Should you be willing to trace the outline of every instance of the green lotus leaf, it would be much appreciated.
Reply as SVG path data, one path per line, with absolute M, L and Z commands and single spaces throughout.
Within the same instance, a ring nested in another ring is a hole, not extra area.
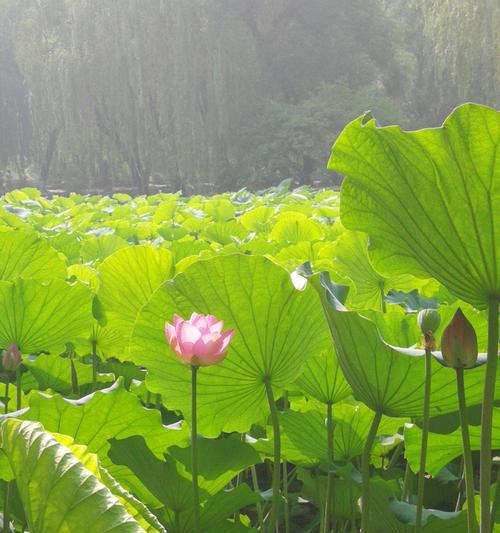
M 174 313 L 186 318 L 193 312 L 210 313 L 225 321 L 225 328 L 235 328 L 236 332 L 229 348 L 227 357 L 222 364 L 202 369 L 199 373 L 198 404 L 199 433 L 209 436 L 216 436 L 222 431 L 247 431 L 252 424 L 263 419 L 268 413 L 264 380 L 268 379 L 277 390 L 283 388 L 295 380 L 308 357 L 328 350 L 330 345 L 329 333 L 317 295 L 310 287 L 301 292 L 294 288 L 286 271 L 265 258 L 240 255 L 228 255 L 194 263 L 160 288 L 140 312 L 136 322 L 130 349 L 132 361 L 149 369 L 146 380 L 149 391 L 161 394 L 165 405 L 171 409 L 181 410 L 186 418 L 190 418 L 191 404 L 190 385 L 191 375 L 189 368 L 179 362 L 171 353 L 165 339 L 164 324 L 172 319 Z
M 461 432 L 460 427 L 451 433 L 447 434 L 439 434 L 430 432 L 428 439 L 428 449 L 426 463 L 426 471 L 433 476 L 436 476 L 443 467 L 456 458 L 463 454 Z M 421 441 L 421 430 L 417 425 L 405 426 L 404 436 L 405 442 L 405 455 L 414 472 L 418 472 Z M 493 414 L 492 449 L 500 449 L 500 408 L 494 408 Z M 480 426 L 471 426 L 469 426 L 471 451 L 480 451 L 480 436 L 481 430 Z
M 322 461 L 327 461 L 327 432 L 324 414 L 317 411 L 297 412 L 289 410 L 280 414 L 280 422 L 282 430 L 282 457 L 289 462 L 303 466 L 317 465 Z M 334 456 L 336 461 L 349 461 L 361 455 L 375 413 L 363 405 L 340 404 L 333 407 L 334 431 Z M 377 435 L 393 435 L 405 424 L 405 419 L 398 419 L 383 417 Z M 259 440 L 253 444 L 258 451 L 272 457 L 273 450 L 272 439 Z M 383 447 L 377 444 L 373 451 L 373 456 L 384 452 Z
M 66 267 L 64 259 L 52 248 L 48 245 L 46 241 L 38 238 L 37 234 L 17 231 L 9 231 L 7 232 L 0 232 L 0 280 L 13 281 L 20 277 L 40 280 L 45 281 L 55 279 L 59 279 L 64 280 L 66 276 Z
M 347 305 L 351 308 L 385 310 L 384 296 L 389 289 L 410 290 L 420 287 L 424 282 L 409 274 L 386 277 L 379 274 L 374 268 L 368 252 L 368 242 L 367 235 L 361 232 L 345 231 L 335 241 L 333 264 L 333 270 L 344 280 L 349 279 L 354 286 L 354 290 L 350 292 Z
M 274 208 L 266 206 L 260 206 L 251 209 L 247 211 L 240 217 L 240 221 L 245 228 L 249 231 L 264 232 L 269 229 L 269 223 L 275 211 Z
M 335 517 L 350 521 L 354 516 L 357 520 L 360 514 L 357 501 L 361 493 L 361 487 L 351 479 L 346 479 L 336 478 L 335 482 L 334 501 Z M 303 483 L 302 490 L 304 497 L 313 502 L 319 508 L 324 508 L 324 504 L 326 499 L 327 483 L 327 476 L 318 474 L 308 469 L 298 468 L 297 478 Z
M 71 286 L 61 280 L 56 280 L 43 284 L 35 280 L 26 280 L 20 279 L 13 283 L 0 281 L 0 308 L 2 312 L 0 316 L 0 347 L 6 347 L 15 341 L 23 354 L 34 353 L 44 351 L 49 352 L 56 351 L 61 352 L 64 348 L 66 343 L 75 341 L 89 330 L 92 318 L 92 295 L 88 287 L 78 283 Z
M 304 365 L 303 371 L 295 382 L 298 387 L 306 396 L 314 398 L 324 404 L 333 404 L 337 403 L 352 393 L 351 389 L 344 376 L 340 368 L 335 354 L 332 347 L 329 352 L 309 358 Z
M 341 193 L 341 219 L 346 228 L 368 232 L 377 270 L 386 275 L 412 273 L 421 277 L 434 277 L 457 296 L 479 308 L 485 308 L 490 297 L 500 297 L 500 169 L 500 112 L 482 105 L 464 104 L 453 111 L 440 128 L 406 132 L 395 126 L 379 128 L 368 114 L 348 124 L 333 147 L 328 167 L 345 175 Z
M 278 220 L 269 235 L 268 239 L 284 243 L 296 243 L 304 241 L 309 241 L 318 240 L 323 237 L 323 233 L 319 224 L 312 220 L 302 213 L 292 212 L 287 212 L 280 215 Z
M 233 204 L 227 199 L 220 196 L 212 198 L 205 203 L 203 207 L 204 211 L 215 221 L 225 222 L 235 217 L 235 208 Z
M 33 392 L 29 398 L 29 409 L 22 418 L 41 422 L 48 431 L 56 431 L 71 436 L 76 443 L 87 446 L 89 451 L 98 455 L 104 467 L 123 485 L 129 490 L 139 495 L 142 489 L 136 478 L 126 469 L 112 464 L 107 455 L 109 448 L 109 439 L 114 438 L 124 439 L 132 435 L 143 435 L 150 450 L 159 457 L 163 457 L 163 451 L 173 445 L 187 446 L 189 439 L 187 428 L 167 427 L 163 426 L 159 411 L 144 408 L 137 397 L 124 389 L 118 383 L 111 387 L 102 390 L 78 400 L 68 400 L 59 395 L 49 396 Z
M 0 431 L 0 447 L 7 457 L 15 478 L 17 487 L 24 507 L 29 530 L 39 533 L 51 533 L 73 531 L 82 531 L 100 533 L 112 530 L 117 533 L 134 532 L 140 533 L 145 531 L 106 486 L 95 477 L 66 446 L 62 445 L 39 424 L 15 419 L 6 419 L 1 422 Z
M 167 508 L 166 515 L 173 528 L 175 521 L 174 513 L 180 513 L 181 531 L 190 531 L 192 510 L 191 451 L 187 448 L 171 447 L 160 461 L 148 448 L 143 437 L 134 436 L 123 440 L 112 439 L 109 455 L 113 463 L 130 468 L 147 489 Z M 200 501 L 203 505 L 200 521 L 215 528 L 217 519 L 224 520 L 229 514 L 225 514 L 224 505 L 218 512 L 211 501 L 214 496 L 221 493 L 222 489 L 240 472 L 259 461 L 259 456 L 251 446 L 243 442 L 236 435 L 219 440 L 200 439 L 198 461 L 200 496 Z M 233 505 L 244 503 L 238 499 L 231 503 L 230 512 L 240 508 Z M 216 497 L 216 501 L 224 501 L 224 497 Z M 251 499 L 255 501 L 255 493 Z
M 153 533 L 158 532 L 165 533 L 165 530 L 154 514 L 151 513 L 146 506 L 123 488 L 119 484 L 102 465 L 97 455 L 89 452 L 86 446 L 75 444 L 73 438 L 59 433 L 52 433 L 52 436 L 61 444 L 70 450 L 74 455 L 83 465 L 88 470 L 102 483 L 106 486 L 131 515 L 147 533 Z
M 83 242 L 80 249 L 81 258 L 86 262 L 95 261 L 102 261 L 117 251 L 126 247 L 127 247 L 127 242 L 120 236 L 113 234 L 106 234 L 102 235 L 88 235 Z
M 371 489 L 370 494 L 371 501 L 370 510 L 370 528 L 369 533 L 377 533 L 381 531 L 389 533 L 413 533 L 415 529 L 415 522 L 416 506 L 398 500 L 394 497 L 393 488 L 390 483 L 378 478 L 373 478 L 370 482 Z M 422 515 L 422 533 L 467 533 L 467 522 L 466 513 L 436 511 L 431 509 L 424 509 Z
M 154 494 L 161 502 L 175 510 L 176 506 L 173 502 L 176 498 L 177 490 L 165 485 L 164 480 L 170 476 L 159 476 L 157 472 L 170 470 L 169 465 L 173 461 L 176 465 L 175 469 L 179 476 L 189 481 L 186 486 L 189 487 L 189 497 L 192 497 L 191 482 L 191 448 L 171 446 L 160 462 L 149 449 L 144 438 L 135 436 L 124 440 L 112 439 L 109 454 L 114 463 L 126 465 L 135 472 L 147 487 L 151 487 Z M 238 473 L 260 461 L 259 455 L 249 444 L 242 442 L 240 437 L 236 435 L 221 439 L 198 439 L 199 455 L 198 466 L 199 486 L 203 493 L 205 499 L 221 491 Z
M 91 288 L 94 293 L 98 290 L 100 281 L 98 275 L 97 271 L 89 265 L 79 264 L 73 264 L 68 267 L 67 272 L 70 278 L 73 276 L 78 280 L 86 284 Z
M 69 394 L 72 390 L 71 371 L 71 360 L 67 357 L 65 358 L 54 355 L 47 355 L 41 354 L 34 360 L 24 360 L 22 365 L 30 371 L 23 375 L 22 384 L 23 391 L 27 391 L 35 389 L 44 390 L 49 389 L 53 391 Z M 79 387 L 82 387 L 91 384 L 93 379 L 93 372 L 92 365 L 84 364 L 75 359 L 73 362 L 78 381 Z M 98 382 L 109 382 L 114 381 L 112 374 L 105 375 L 102 374 L 98 375 Z
M 375 324 L 354 312 L 336 309 L 328 302 L 323 294 L 322 301 L 331 331 L 340 366 L 357 399 L 363 402 L 372 409 L 391 417 L 421 417 L 423 411 L 424 357 L 407 353 L 384 342 Z M 455 374 L 432 359 L 432 367 L 431 416 L 458 411 Z M 482 403 L 484 375 L 484 367 L 478 367 L 467 372 L 465 377 L 469 406 Z
M 140 245 L 127 247 L 119 250 L 109 257 L 100 265 L 99 270 L 101 282 L 98 295 L 105 309 L 109 328 L 119 332 L 121 337 L 114 346 L 112 355 L 126 359 L 128 343 L 138 312 L 157 288 L 172 275 L 172 256 L 168 250 L 156 248 L 150 245 Z
M 231 244 L 235 239 L 243 239 L 247 234 L 245 228 L 239 223 L 235 221 L 230 221 L 228 222 L 212 222 L 207 225 L 201 233 L 200 237 L 212 242 L 214 242 L 223 245 Z
M 177 198 L 171 198 L 173 199 L 166 200 L 159 204 L 156 209 L 153 218 L 153 222 L 159 224 L 166 221 L 170 221 L 173 217 L 176 210 L 178 201 Z

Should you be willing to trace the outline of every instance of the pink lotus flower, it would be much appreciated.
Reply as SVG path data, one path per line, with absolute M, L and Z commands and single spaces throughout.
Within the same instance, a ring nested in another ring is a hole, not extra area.
M 195 366 L 207 366 L 216 364 L 222 361 L 226 356 L 228 346 L 234 334 L 233 328 L 223 333 L 223 321 L 219 321 L 215 316 L 192 313 L 190 320 L 185 320 L 176 315 L 173 318 L 173 325 L 167 322 L 165 325 L 166 338 L 172 350 L 179 358 L 183 363 Z

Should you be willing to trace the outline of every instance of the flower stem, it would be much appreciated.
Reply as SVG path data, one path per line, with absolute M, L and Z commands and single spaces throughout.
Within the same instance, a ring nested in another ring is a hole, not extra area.
M 327 487 L 325 501 L 325 528 L 324 526 L 325 533 L 329 533 L 330 529 L 331 519 L 334 514 L 334 475 L 329 469 L 327 476 Z M 333 408 L 332 403 L 327 403 L 327 450 L 329 466 L 330 467 L 334 460 L 334 436 L 333 413 Z
M 382 415 L 381 411 L 376 411 L 363 449 L 361 470 L 362 472 L 362 494 L 361 533 L 368 533 L 369 529 L 370 486 L 370 455 L 381 419 Z
M 423 417 L 421 447 L 419 470 L 418 478 L 417 493 L 416 519 L 415 530 L 416 533 L 421 531 L 424 494 L 425 473 L 429 427 L 430 400 L 431 390 L 431 359 L 432 357 L 430 349 L 425 349 L 425 375 L 424 394 Z
M 466 408 L 464 377 L 464 368 L 456 368 L 457 388 L 459 407 L 459 411 L 461 427 L 463 453 L 464 461 L 465 482 L 467 506 L 468 528 L 468 533 L 476 533 L 478 528 L 475 512 L 474 495 L 473 467 L 468 424 L 468 420 Z
M 497 510 L 500 504 L 500 468 L 497 468 L 496 472 L 497 474 L 495 486 L 495 491 L 491 512 L 491 521 L 494 525 L 496 517 L 497 511 Z
M 21 391 L 22 393 L 21 385 L 22 377 L 21 366 L 17 366 L 19 367 L 16 370 L 16 410 L 20 410 L 21 408 Z
M 492 459 L 491 455 L 492 421 L 497 365 L 499 332 L 498 328 L 499 312 L 499 299 L 493 297 L 489 300 L 488 313 L 488 343 L 486 372 L 484 385 L 481 427 L 480 468 L 480 529 L 481 533 L 490 533 L 491 528 L 490 505 L 490 492 Z
M 9 411 L 8 412 L 9 394 L 9 377 L 7 374 L 5 385 L 5 395 L 4 408 L 4 412 L 6 415 Z
M 260 493 L 260 489 L 258 481 L 258 477 L 255 465 L 250 466 L 253 487 L 255 492 Z M 257 506 L 257 510 L 259 525 L 259 530 L 262 531 L 263 529 L 264 517 L 263 512 L 262 505 L 259 500 L 256 505 Z
M 3 521 L 3 530 L 7 532 L 11 530 L 9 529 L 10 519 L 10 501 L 11 481 L 6 481 L 4 489 L 4 498 Z
M 414 476 L 412 472 L 408 461 L 407 460 L 406 464 L 403 482 L 402 493 L 402 501 L 409 503 L 413 488 L 413 482 Z
M 272 479 L 272 487 L 273 491 L 272 500 L 272 504 L 270 516 L 270 531 L 274 532 L 277 527 L 280 501 L 280 471 L 281 453 L 280 430 L 277 406 L 275 402 L 271 384 L 269 379 L 265 379 L 264 383 L 268 400 L 273 428 L 274 454 L 274 463 Z
M 97 387 L 97 377 L 98 369 L 97 348 L 97 344 L 95 340 L 91 341 L 92 347 L 92 371 L 93 369 L 92 378 L 92 392 L 95 392 Z
M 200 533 L 200 516 L 199 493 L 198 482 L 197 459 L 197 404 L 196 400 L 197 386 L 197 376 L 198 366 L 193 365 L 191 366 L 192 374 L 192 408 L 191 441 L 191 464 L 192 476 L 193 498 L 193 533 Z
M 287 461 L 284 460 L 282 464 L 282 479 L 283 489 L 284 509 L 285 533 L 290 533 L 290 513 L 288 493 L 288 487 L 289 483 L 288 474 L 288 466 Z M 284 406 L 284 410 L 287 410 L 289 406 L 288 399 L 288 393 L 286 390 L 283 397 Z

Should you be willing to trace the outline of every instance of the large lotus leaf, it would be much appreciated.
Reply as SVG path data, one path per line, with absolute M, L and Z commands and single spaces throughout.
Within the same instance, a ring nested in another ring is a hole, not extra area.
M 480 308 L 485 308 L 490 295 L 500 296 L 500 202 L 500 113 L 488 107 L 467 103 L 454 110 L 441 127 L 411 132 L 405 132 L 394 126 L 379 128 L 368 114 L 348 124 L 333 147 L 328 167 L 345 175 L 341 195 L 341 219 L 346 228 L 368 232 L 376 258 L 376 267 L 382 274 L 398 274 L 410 272 L 423 277 L 434 277 L 460 298 Z
M 39 280 L 64 279 L 66 275 L 66 266 L 63 258 L 43 240 L 39 239 L 36 234 L 13 231 L 7 232 L 0 232 L 0 280 L 13 281 L 19 277 L 37 279 Z
M 368 252 L 368 242 L 367 235 L 361 232 L 345 231 L 335 241 L 333 264 L 333 270 L 343 279 L 349 279 L 354 286 L 354 291 L 350 291 L 348 302 L 350 308 L 382 310 L 385 306 L 384 296 L 389 289 L 411 290 L 421 285 L 422 281 L 409 274 L 386 277 L 379 274 L 374 268 Z
M 387 482 L 379 478 L 375 478 L 370 481 L 370 496 L 371 501 L 370 510 L 369 533 L 378 533 L 382 531 L 386 533 L 413 533 L 415 529 L 416 506 L 403 502 L 398 501 L 393 494 L 393 487 Z M 422 532 L 429 533 L 467 533 L 467 522 L 466 513 L 446 512 L 429 509 L 424 509 L 422 515 Z
M 135 436 L 122 440 L 112 439 L 109 454 L 114 463 L 129 467 L 156 499 L 167 507 L 165 515 L 173 531 L 188 532 L 192 531 L 192 483 L 190 471 L 190 449 L 182 449 L 172 446 L 161 461 L 148 448 L 143 438 Z M 217 527 L 217 520 L 223 520 L 232 512 L 236 511 L 245 505 L 260 499 L 255 493 L 249 500 L 247 492 L 243 499 L 235 494 L 227 502 L 221 491 L 238 473 L 259 461 L 259 456 L 249 445 L 242 442 L 237 435 L 225 439 L 213 440 L 199 439 L 198 469 L 199 473 L 200 501 L 202 505 L 201 522 L 207 527 Z M 179 513 L 180 530 L 174 526 L 175 522 L 174 512 Z M 224 503 L 218 511 L 214 506 L 217 502 Z M 226 514 L 228 504 L 230 508 Z
M 231 522 L 224 522 L 224 520 L 243 508 L 261 501 L 261 496 L 257 493 L 252 491 L 247 484 L 242 484 L 233 489 L 221 491 L 216 495 L 209 499 L 203 507 L 200 518 L 201 527 L 208 533 L 223 533 L 226 527 L 228 532 L 233 531 L 251 531 L 246 528 L 230 529 Z M 192 524 L 188 522 L 185 533 L 192 531 Z
M 159 411 L 144 408 L 137 397 L 124 389 L 118 383 L 111 387 L 102 390 L 78 400 L 68 400 L 59 395 L 49 396 L 39 393 L 32 393 L 29 399 L 29 410 L 23 414 L 23 418 L 41 422 L 48 431 L 56 431 L 73 437 L 76 443 L 86 445 L 89 451 L 98 455 L 102 463 L 119 482 L 135 493 L 140 493 L 141 489 L 135 478 L 127 469 L 112 464 L 107 455 L 109 448 L 109 439 L 114 438 L 124 439 L 132 435 L 143 435 L 150 450 L 160 458 L 165 450 L 172 445 L 188 445 L 189 436 L 186 428 L 168 427 L 163 426 Z
M 102 533 L 107 531 L 139 533 L 144 531 L 107 487 L 98 480 L 73 454 L 68 448 L 58 443 L 40 424 L 12 419 L 6 419 L 1 423 L 0 432 L 1 440 L 0 445 L 3 452 L 8 458 L 25 511 L 29 530 L 39 533 L 53 533 L 75 531 Z
M 338 402 L 350 395 L 352 391 L 343 374 L 338 363 L 333 347 L 328 352 L 309 358 L 304 365 L 303 372 L 300 374 L 295 383 L 306 396 L 314 398 L 324 404 L 333 404 Z
M 128 513 L 132 516 L 147 533 L 155 533 L 160 532 L 165 533 L 165 530 L 158 520 L 145 505 L 124 489 L 109 473 L 102 465 L 97 455 L 89 452 L 86 446 L 75 444 L 73 438 L 59 433 L 52 433 L 52 436 L 61 444 L 70 450 L 73 454 L 83 465 L 88 470 L 102 483 L 107 487 L 124 507 Z
M 119 332 L 122 340 L 115 345 L 113 355 L 126 358 L 128 343 L 138 312 L 157 288 L 172 275 L 172 259 L 171 254 L 168 250 L 156 248 L 150 245 L 140 245 L 127 247 L 119 250 L 109 257 L 100 265 L 99 270 L 101 282 L 98 295 L 104 307 L 109 327 Z
M 227 199 L 222 197 L 214 197 L 209 200 L 205 203 L 203 207 L 205 212 L 216 221 L 224 222 L 234 218 L 235 212 L 235 208 L 233 204 Z
M 384 342 L 373 322 L 355 313 L 336 309 L 323 297 L 323 304 L 331 330 L 339 363 L 347 380 L 353 389 L 354 396 L 372 409 L 393 417 L 421 417 L 423 412 L 424 357 L 405 353 Z M 431 415 L 436 415 L 458 411 L 455 373 L 432 359 Z M 481 404 L 484 376 L 484 366 L 467 371 L 465 377 L 469 405 Z
M 388 343 L 395 346 L 405 347 L 409 347 L 417 345 L 421 342 L 422 336 L 418 323 L 416 314 L 406 314 L 401 310 L 391 309 L 389 312 L 383 313 L 371 310 L 361 311 L 362 315 L 374 322 L 381 337 Z M 441 336 L 436 334 L 436 339 Z
M 268 412 L 264 380 L 269 379 L 275 388 L 282 388 L 293 382 L 307 357 L 329 350 L 329 331 L 315 290 L 296 291 L 286 271 L 265 258 L 240 255 L 229 255 L 196 262 L 159 289 L 138 316 L 131 343 L 132 361 L 149 369 L 146 380 L 149 391 L 162 394 L 164 404 L 171 409 L 180 409 L 189 420 L 191 408 L 190 389 L 191 372 L 171 354 L 164 336 L 164 321 L 171 321 L 174 313 L 187 318 L 193 311 L 212 314 L 225 321 L 225 328 L 235 328 L 236 332 L 230 345 L 227 357 L 222 364 L 201 369 L 199 373 L 198 404 L 199 433 L 209 436 L 216 436 L 222 431 L 247 431 L 251 424 L 263 419 Z
M 268 239 L 284 243 L 296 243 L 304 241 L 321 239 L 323 235 L 320 225 L 314 221 L 309 219 L 303 213 L 288 212 L 280 215 L 277 222 L 269 235 Z
M 223 245 L 227 245 L 231 243 L 236 239 L 243 239 L 247 234 L 245 228 L 239 223 L 235 221 L 224 222 L 212 222 L 205 226 L 204 230 L 201 233 L 200 237 L 209 241 Z
M 72 389 L 71 370 L 71 359 L 52 355 L 46 355 L 42 354 L 32 361 L 27 360 L 23 361 L 24 367 L 28 369 L 29 373 L 23 374 L 22 387 L 25 392 L 34 389 L 45 390 L 49 389 L 61 393 L 70 393 Z M 84 364 L 77 360 L 73 360 L 74 367 L 77 377 L 79 387 L 91 384 L 93 380 L 93 372 L 92 365 Z M 104 375 L 100 374 L 97 379 L 101 382 L 107 382 L 114 381 L 112 374 Z
M 357 503 L 358 499 L 361 494 L 361 487 L 351 479 L 336 478 L 335 480 L 334 503 L 335 517 L 350 521 L 354 518 L 359 519 L 359 508 Z M 297 477 L 302 483 L 301 495 L 312 502 L 319 508 L 324 508 L 326 498 L 327 484 L 327 476 L 319 474 L 309 469 L 301 468 L 297 468 Z
M 88 287 L 78 283 L 71 285 L 59 280 L 54 280 L 45 284 L 34 280 L 28 280 L 18 279 L 15 283 L 0 281 L 0 347 L 6 347 L 15 341 L 23 354 L 41 352 L 62 351 L 66 343 L 75 341 L 89 330 L 92 318 L 92 295 Z
M 289 462 L 305 466 L 316 465 L 322 461 L 327 461 L 327 432 L 325 418 L 323 414 L 317 411 L 297 412 L 290 410 L 280 414 L 280 420 L 282 435 L 282 457 Z M 334 456 L 336 461 L 349 461 L 355 457 L 360 456 L 367 438 L 374 415 L 372 411 L 362 404 L 356 405 L 340 404 L 333 407 L 334 431 Z M 405 420 L 383 417 L 377 433 L 380 436 L 394 435 L 404 425 Z M 272 439 L 256 441 L 253 445 L 258 451 L 271 456 L 273 452 Z M 377 444 L 374 449 L 373 456 L 384 451 L 382 447 Z
M 190 506 L 185 500 L 192 498 L 191 477 L 191 449 L 171 446 L 160 461 L 147 446 L 144 438 L 135 436 L 122 440 L 112 439 L 109 455 L 113 462 L 129 467 L 160 501 L 174 510 L 189 510 Z M 238 473 L 260 461 L 259 455 L 249 444 L 242 442 L 240 436 L 235 435 L 222 439 L 198 439 L 198 466 L 199 486 L 202 492 L 201 498 L 202 502 L 224 488 Z M 174 478 L 178 476 L 188 483 L 180 481 L 174 482 Z M 172 484 L 166 484 L 165 480 L 171 479 Z M 178 496 L 185 492 L 181 499 Z
M 240 216 L 240 221 L 248 231 L 263 232 L 267 232 L 269 228 L 270 222 L 275 210 L 273 207 L 263 206 L 258 206 L 247 211 Z
M 437 475 L 441 469 L 451 461 L 463 454 L 461 432 L 460 427 L 451 433 L 445 434 L 429 433 L 428 448 L 426 463 L 426 471 L 433 476 Z M 405 455 L 414 472 L 417 472 L 419 468 L 419 460 L 421 441 L 421 430 L 417 425 L 406 426 L 404 431 L 405 445 Z M 495 408 L 493 414 L 492 449 L 500 449 L 500 408 Z M 479 451 L 481 446 L 480 441 L 481 426 L 469 426 L 470 440 L 470 446 L 473 451 Z
M 291 245 L 284 245 L 274 256 L 275 260 L 288 270 L 292 271 L 308 261 L 316 272 L 332 270 L 332 262 L 334 243 L 330 242 L 324 242 L 320 241 L 314 242 L 307 241 Z

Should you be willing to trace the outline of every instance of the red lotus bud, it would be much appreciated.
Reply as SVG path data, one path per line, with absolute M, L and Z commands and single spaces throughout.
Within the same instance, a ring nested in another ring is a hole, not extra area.
M 473 327 L 459 307 L 455 313 L 452 320 L 445 329 L 441 338 L 441 349 L 443 358 L 447 366 L 454 368 L 470 368 L 474 367 L 477 361 L 478 353 L 477 337 Z
M 3 351 L 2 362 L 3 368 L 8 371 L 15 371 L 19 366 L 21 362 L 21 354 L 17 345 L 14 341 L 7 349 Z

